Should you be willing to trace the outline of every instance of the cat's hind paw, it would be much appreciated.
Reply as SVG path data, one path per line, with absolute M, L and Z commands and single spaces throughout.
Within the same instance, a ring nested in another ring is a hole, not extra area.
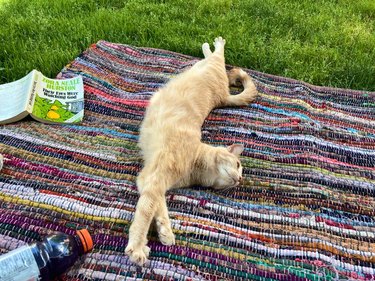
M 224 46 L 226 42 L 225 39 L 222 38 L 222 37 L 219 37 L 215 38 L 214 44 L 215 48 L 217 48 L 221 45 L 222 46 Z
M 209 57 L 212 53 L 210 49 L 210 47 L 208 43 L 204 43 L 202 46 L 202 50 L 205 58 Z
M 144 265 L 145 261 L 146 262 L 150 252 L 150 248 L 148 246 L 138 247 L 137 248 L 132 245 L 128 245 L 125 250 L 125 253 L 128 255 L 131 262 L 135 263 L 140 266 Z

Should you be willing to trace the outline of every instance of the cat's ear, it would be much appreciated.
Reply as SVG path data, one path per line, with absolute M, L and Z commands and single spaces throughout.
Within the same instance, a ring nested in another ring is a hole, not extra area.
M 239 157 L 242 152 L 243 152 L 244 148 L 243 144 L 233 144 L 229 146 L 228 145 L 227 150 L 230 152 L 238 157 Z

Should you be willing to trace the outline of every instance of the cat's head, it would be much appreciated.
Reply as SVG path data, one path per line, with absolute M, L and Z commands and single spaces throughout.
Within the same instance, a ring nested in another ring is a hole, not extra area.
M 220 147 L 215 148 L 214 160 L 211 167 L 210 172 L 206 174 L 207 179 L 210 183 L 210 184 L 214 189 L 221 190 L 229 188 L 238 186 L 242 181 L 242 166 L 239 157 L 243 151 L 245 147 L 241 144 L 234 144 L 226 148 Z

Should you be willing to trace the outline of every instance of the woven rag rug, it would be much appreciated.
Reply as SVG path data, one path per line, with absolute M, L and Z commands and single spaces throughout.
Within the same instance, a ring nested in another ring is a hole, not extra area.
M 58 77 L 83 76 L 85 87 L 85 119 L 82 124 L 64 126 L 43 124 L 29 119 L 0 127 L 0 151 L 7 159 L 0 174 L 0 251 L 5 252 L 39 239 L 54 230 L 72 234 L 79 228 L 88 228 L 93 237 L 95 248 L 63 276 L 64 280 L 374 280 L 375 276 L 375 93 L 313 86 L 302 82 L 246 70 L 253 78 L 260 94 L 254 103 L 246 107 L 215 109 L 207 118 L 202 128 L 203 142 L 216 146 L 243 143 L 246 148 L 241 158 L 244 168 L 245 184 L 223 193 L 199 186 L 168 192 L 167 199 L 173 230 L 176 235 L 176 246 L 164 246 L 159 242 L 154 227 L 149 234 L 150 258 L 144 267 L 134 266 L 124 253 L 128 238 L 128 229 L 134 213 L 138 195 L 135 179 L 142 166 L 137 140 L 140 126 L 148 101 L 155 91 L 176 75 L 199 60 L 198 59 L 169 51 L 98 41 L 62 70 Z M 241 89 L 233 89 L 234 94 Z

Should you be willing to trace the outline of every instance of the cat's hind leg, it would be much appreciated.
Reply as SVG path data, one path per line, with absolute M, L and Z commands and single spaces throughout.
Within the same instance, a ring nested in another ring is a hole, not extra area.
M 202 49 L 205 59 L 198 62 L 193 66 L 196 68 L 200 68 L 206 66 L 207 61 L 211 61 L 211 59 L 208 59 L 214 54 L 218 55 L 223 58 L 224 58 L 224 50 L 225 40 L 221 37 L 219 37 L 215 39 L 214 43 L 215 49 L 214 53 L 212 52 L 208 43 L 207 42 L 203 44 L 202 45 Z M 216 57 L 217 60 L 217 56 L 213 56 Z
M 216 53 L 222 56 L 224 56 L 224 48 L 226 41 L 221 37 L 216 37 L 214 43 L 215 49 L 214 53 Z
M 210 57 L 208 56 L 212 55 L 212 52 L 208 43 L 204 43 L 202 46 L 202 50 L 205 58 Z
M 229 84 L 235 86 L 243 85 L 244 89 L 240 94 L 236 95 L 228 95 L 221 106 L 244 106 L 254 101 L 258 94 L 256 87 L 251 78 L 246 72 L 239 68 L 233 68 L 228 74 Z
M 215 37 L 214 45 L 215 49 L 215 53 L 218 53 L 224 55 L 224 51 L 225 39 L 224 39 L 221 37 L 217 37 L 216 39 Z M 212 55 L 212 52 L 208 43 L 207 42 L 202 45 L 202 50 L 205 58 L 210 57 L 208 56 Z

